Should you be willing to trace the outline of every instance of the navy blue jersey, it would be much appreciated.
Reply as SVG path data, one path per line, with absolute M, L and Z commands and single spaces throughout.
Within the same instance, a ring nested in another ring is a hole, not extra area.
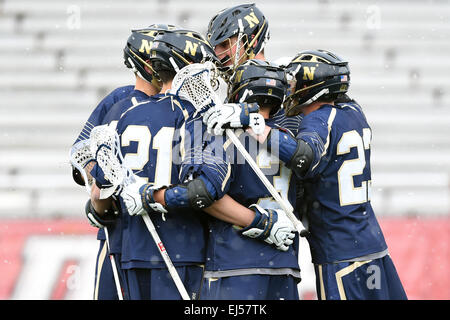
M 184 152 L 183 144 L 185 139 L 186 121 L 195 111 L 194 107 L 188 102 L 180 100 L 170 95 L 159 94 L 149 98 L 149 102 L 139 104 L 128 109 L 121 117 L 117 124 L 117 130 L 120 137 L 121 149 L 125 165 L 132 169 L 137 175 L 156 185 L 162 185 L 179 184 L 180 159 L 177 158 Z M 150 216 L 166 249 L 175 265 L 203 263 L 205 258 L 205 231 L 202 220 L 204 213 L 194 211 L 188 208 L 180 208 L 163 215 L 156 213 Z M 122 212 L 122 216 L 125 220 L 122 237 L 122 268 L 157 268 L 166 266 L 149 232 L 140 216 L 129 216 L 127 212 Z
M 108 112 L 104 115 L 102 120 L 99 125 L 107 124 L 114 127 L 116 126 L 119 119 L 123 113 L 130 108 L 135 106 L 149 99 L 149 96 L 145 93 L 139 90 L 132 90 L 126 97 L 120 100 L 110 107 Z M 122 231 L 120 230 L 124 227 L 123 224 L 123 219 L 117 219 L 115 224 L 109 227 L 108 226 L 109 238 L 110 253 L 115 254 L 120 254 L 121 252 Z M 95 165 L 91 171 L 91 175 L 95 178 L 100 178 L 97 170 L 99 170 L 98 165 Z M 105 230 L 100 229 L 99 233 L 103 234 Z
M 262 273 L 269 274 L 289 274 L 299 277 L 299 267 L 297 254 L 298 248 L 298 234 L 294 243 L 287 252 L 283 252 L 264 242 L 241 235 L 237 229 L 230 224 L 211 217 L 210 222 L 210 230 L 207 255 L 207 260 L 205 268 L 208 276 L 220 276 Z M 281 208 L 274 200 L 267 189 L 254 172 L 254 171 L 228 139 L 223 145 L 228 160 L 231 168 L 227 183 L 223 184 L 224 191 L 235 200 L 246 207 L 252 204 L 258 204 L 264 208 Z M 288 199 L 293 204 L 295 200 L 295 184 L 291 182 L 291 170 L 286 167 L 273 154 L 269 154 L 261 145 L 256 145 L 256 141 L 241 130 L 235 130 L 236 134 L 252 157 L 275 188 L 280 191 L 284 199 Z M 281 124 L 295 131 L 298 127 L 300 118 L 286 119 L 283 113 L 278 113 L 266 121 L 267 126 L 277 127 Z M 215 178 L 214 171 L 204 171 L 210 180 Z
M 148 100 L 149 96 L 142 91 L 138 90 L 131 90 L 126 96 L 115 103 L 111 106 L 107 113 L 103 116 L 103 120 L 101 121 L 100 125 L 106 124 L 110 124 L 118 121 L 123 113 L 131 107 Z
M 201 289 L 200 300 L 299 300 L 298 283 L 298 279 L 288 276 L 279 276 L 273 277 L 272 275 L 248 274 L 229 277 L 213 278 L 204 278 Z
M 103 119 L 108 112 L 115 103 L 127 97 L 134 89 L 134 85 L 125 86 L 116 88 L 103 99 L 92 112 L 85 124 L 82 130 L 78 136 L 74 144 L 82 140 L 85 140 L 89 138 L 91 129 L 94 127 L 103 123 Z
M 305 116 L 300 125 L 297 138 L 305 140 L 312 148 L 314 153 L 314 159 L 308 171 L 305 175 L 306 194 L 309 201 L 307 216 L 310 234 L 308 238 L 313 262 L 318 264 L 335 262 L 356 258 L 386 250 L 387 246 L 371 205 L 370 198 L 371 173 L 370 168 L 370 157 L 371 129 L 360 107 L 356 102 L 333 105 L 324 105 L 319 109 Z
M 316 286 L 318 299 L 323 300 L 407 300 L 407 296 L 390 255 L 387 254 L 381 258 L 359 261 L 349 261 L 337 263 L 318 264 L 314 266 L 316 277 Z

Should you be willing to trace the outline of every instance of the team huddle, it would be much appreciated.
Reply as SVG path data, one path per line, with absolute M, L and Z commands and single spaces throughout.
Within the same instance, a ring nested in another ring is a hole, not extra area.
M 136 84 L 117 88 L 102 100 L 92 113 L 71 149 L 74 182 L 87 187 L 89 198 L 84 208 L 89 222 L 99 229 L 97 238 L 100 242 L 96 268 L 94 299 L 171 300 L 187 299 L 208 300 L 299 300 L 298 286 L 301 282 L 299 237 L 305 237 L 309 244 L 316 277 L 317 298 L 322 299 L 407 299 L 406 295 L 393 263 L 370 202 L 371 175 L 370 162 L 371 129 L 359 104 L 348 96 L 350 73 L 348 62 L 325 50 L 302 50 L 291 59 L 275 62 L 265 61 L 264 48 L 269 38 L 269 24 L 263 13 L 252 3 L 223 9 L 209 21 L 207 36 L 177 26 L 157 24 L 131 32 L 124 50 L 124 64 L 135 74 Z M 178 84 L 182 73 L 196 66 L 208 71 L 209 104 L 199 106 L 201 81 L 193 78 L 201 72 L 191 74 L 192 92 L 182 93 Z M 114 148 L 104 143 L 93 144 L 94 135 L 103 128 L 117 136 L 117 159 L 105 161 L 102 156 L 113 152 Z M 112 181 L 111 174 L 116 161 L 128 169 L 127 184 L 119 186 Z

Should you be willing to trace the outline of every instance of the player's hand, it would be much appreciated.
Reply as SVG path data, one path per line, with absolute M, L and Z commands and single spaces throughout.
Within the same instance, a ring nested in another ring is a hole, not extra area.
M 133 175 L 134 182 L 125 186 L 122 190 L 120 195 L 127 211 L 131 216 L 140 215 L 146 212 L 143 208 L 141 195 L 139 189 L 146 184 L 145 180 L 135 175 Z
M 203 121 L 207 126 L 207 132 L 216 135 L 222 135 L 226 128 L 246 128 L 250 127 L 257 134 L 264 132 L 265 126 L 265 122 L 263 116 L 258 113 L 260 107 L 255 103 L 250 104 L 244 103 L 227 103 L 229 104 L 217 105 L 210 108 L 203 116 Z
M 113 206 L 111 210 L 106 211 L 100 215 L 100 214 L 96 212 L 92 204 L 92 200 L 90 198 L 85 205 L 85 210 L 86 216 L 89 222 L 93 227 L 100 228 L 104 228 L 113 225 L 118 217 L 119 211 L 113 201 Z
M 296 229 L 292 222 L 288 218 L 284 211 L 280 209 L 262 209 L 259 205 L 253 204 L 249 208 L 255 211 L 255 217 L 252 223 L 240 231 L 244 235 L 253 238 L 263 240 L 267 243 L 275 245 L 278 250 L 287 251 L 292 243 L 295 236 Z
M 135 175 L 133 175 L 132 179 L 134 182 L 124 187 L 120 195 L 122 199 L 127 211 L 131 216 L 140 215 L 147 213 L 155 213 L 153 212 L 167 213 L 167 210 L 160 204 L 154 201 L 151 195 L 153 191 L 159 189 L 145 182 L 145 180 Z

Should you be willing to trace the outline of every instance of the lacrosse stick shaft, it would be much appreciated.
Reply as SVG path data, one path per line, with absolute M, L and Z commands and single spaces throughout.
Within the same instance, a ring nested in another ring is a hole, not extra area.
M 189 296 L 170 258 L 155 228 L 153 223 L 148 215 L 149 214 L 144 213 L 142 217 L 147 228 L 156 244 L 161 255 L 162 256 L 170 274 L 180 294 L 184 300 L 190 300 Z
M 293 213 L 293 208 L 291 204 L 283 199 L 267 178 L 241 143 L 237 136 L 235 135 L 234 131 L 230 129 L 226 129 L 226 133 L 233 143 L 244 157 L 249 164 L 257 175 L 258 177 L 268 190 L 277 203 L 279 204 L 281 208 L 287 215 L 298 231 L 300 233 L 304 228 L 302 224 Z
M 108 251 L 112 267 L 113 275 L 119 300 L 123 300 L 123 296 L 119 278 L 117 268 L 113 254 L 111 254 L 110 247 L 109 236 L 107 227 L 105 227 L 104 230 L 106 241 Z

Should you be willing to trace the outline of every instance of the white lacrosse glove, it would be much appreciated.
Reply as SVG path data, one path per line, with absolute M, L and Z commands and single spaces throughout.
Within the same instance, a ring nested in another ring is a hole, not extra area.
M 150 184 L 146 183 L 146 181 L 138 176 L 133 174 L 134 175 L 130 178 L 135 181 L 126 185 L 123 189 L 120 195 L 122 199 L 127 211 L 131 216 L 140 215 L 147 213 L 152 213 L 156 212 L 163 213 L 167 213 L 167 211 L 160 203 L 153 201 L 153 192 L 162 188 L 158 187 L 155 187 Z
M 243 235 L 253 238 L 263 240 L 267 243 L 275 245 L 278 250 L 287 251 L 292 243 L 295 236 L 296 229 L 292 222 L 288 218 L 285 212 L 280 209 L 262 209 L 259 205 L 253 204 L 249 208 L 255 211 L 255 217 L 252 223 L 248 226 L 240 231 Z
M 222 135 L 226 128 L 246 128 L 251 127 L 256 134 L 263 134 L 265 127 L 265 122 L 263 116 L 258 113 L 260 107 L 255 103 L 248 104 L 246 103 L 227 103 L 227 104 L 212 106 L 203 116 L 203 121 L 207 126 L 207 132 L 216 135 Z

